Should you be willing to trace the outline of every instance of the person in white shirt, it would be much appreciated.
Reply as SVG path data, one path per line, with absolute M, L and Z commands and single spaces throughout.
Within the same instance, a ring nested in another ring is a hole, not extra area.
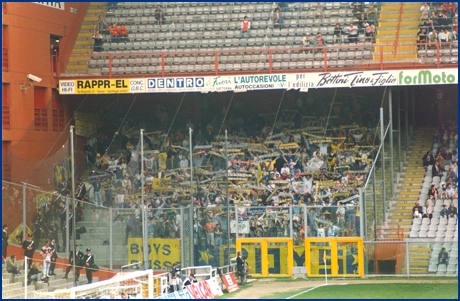
M 439 43 L 440 42 L 451 42 L 452 40 L 451 36 L 446 27 L 445 29 L 444 27 L 443 31 L 438 34 Z
M 153 167 L 154 169 L 154 166 L 153 161 L 155 160 L 150 153 L 149 155 L 148 153 L 147 158 L 144 157 L 143 159 L 145 163 L 147 171 L 150 172 L 154 172 Z
M 281 175 L 284 176 L 289 176 L 290 172 L 290 170 L 288 166 L 287 167 L 287 163 L 284 163 L 283 167 L 281 169 Z
M 420 9 L 420 13 L 424 13 L 424 12 L 428 14 L 430 13 L 430 6 L 426 3 L 428 2 L 424 2 Z
M 120 189 L 118 193 L 115 197 L 115 203 L 117 204 L 117 208 L 119 209 L 123 209 L 124 208 L 125 196 L 123 193 L 123 190 Z
M 243 35 L 246 31 L 247 35 L 247 38 L 251 38 L 250 30 L 251 28 L 251 22 L 247 16 L 244 16 L 244 18 L 242 22 L 241 23 L 240 38 L 243 38 Z
M 345 31 L 348 32 L 348 39 L 350 43 L 355 42 L 353 43 L 357 43 L 358 33 L 358 27 L 356 26 L 352 23 L 351 22 L 349 26 L 345 28 Z
M 432 216 L 433 210 L 430 205 L 428 201 L 426 201 L 425 206 L 423 208 L 423 218 L 430 218 L 431 220 Z
M 451 183 L 448 183 L 447 189 L 446 190 L 446 194 L 447 198 L 452 199 L 455 195 L 455 190 L 453 188 Z
M 325 237 L 325 228 L 324 230 L 323 225 L 324 224 L 320 223 L 319 224 L 317 227 L 317 237 Z

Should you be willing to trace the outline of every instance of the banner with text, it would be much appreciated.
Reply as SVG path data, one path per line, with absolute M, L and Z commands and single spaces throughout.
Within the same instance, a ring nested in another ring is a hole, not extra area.
M 63 10 L 65 9 L 65 2 L 31 2 L 33 3 L 42 5 L 53 8 Z
M 78 112 L 80 111 L 74 111 L 75 126 L 76 130 L 76 135 L 86 137 L 88 138 L 95 134 L 97 134 L 97 114 Z
M 458 84 L 457 68 L 447 68 L 445 69 L 403 70 L 350 71 L 338 72 L 321 72 L 277 74 L 246 75 L 187 77 L 148 78 L 130 79 L 99 79 L 59 80 L 59 88 L 60 94 L 111 94 L 134 93 L 166 93 L 199 92 L 206 93 L 210 92 L 243 91 L 279 89 L 299 89 L 305 92 L 309 89 L 330 88 L 375 87 L 388 86 L 427 85 L 450 84 Z
M 149 238 L 148 243 L 148 247 L 149 269 L 166 269 L 174 263 L 176 262 L 180 262 L 181 246 L 180 239 L 171 239 Z M 128 238 L 128 259 L 130 264 L 139 262 L 139 266 L 133 266 L 134 269 L 140 269 L 143 261 L 143 245 L 142 238 Z

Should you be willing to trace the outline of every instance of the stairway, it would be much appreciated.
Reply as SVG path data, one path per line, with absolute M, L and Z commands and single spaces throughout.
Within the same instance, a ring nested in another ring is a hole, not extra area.
M 75 44 L 64 74 L 66 76 L 81 74 L 87 74 L 88 65 L 93 51 L 92 47 L 94 43 L 92 37 L 94 34 L 94 29 L 98 22 L 98 16 L 102 14 L 104 17 L 107 12 L 107 2 L 90 2 L 90 4 L 76 40 Z
M 416 36 L 418 29 L 420 13 L 419 14 L 420 3 L 413 3 L 407 2 L 403 3 L 399 34 L 397 29 L 400 9 L 400 3 L 391 3 L 383 3 L 381 7 L 379 21 L 376 36 L 376 43 L 392 44 L 399 43 L 413 43 L 413 45 L 401 45 L 396 47 L 394 46 L 383 46 L 384 61 L 403 61 L 406 59 L 413 59 L 417 58 L 417 49 L 415 44 L 417 40 Z M 377 54 L 380 53 L 380 46 L 376 46 L 374 50 Z M 381 56 L 377 55 L 374 55 L 374 60 L 379 60 Z
M 47 296 L 36 294 L 41 292 L 42 293 L 51 292 L 60 289 L 70 288 L 73 287 L 73 269 L 69 274 L 68 279 L 62 279 L 65 273 L 65 267 L 60 267 L 56 266 L 55 271 L 56 276 L 50 276 L 48 284 L 40 282 L 34 281 L 29 285 L 27 287 L 27 299 L 46 298 Z M 18 276 L 8 273 L 4 265 L 2 265 L 2 299 L 24 299 L 24 289 L 25 285 L 24 272 L 24 260 L 18 260 L 18 266 L 22 275 Z M 80 285 L 84 284 L 87 282 L 84 270 L 80 270 L 80 275 L 79 280 L 76 284 Z M 93 277 L 93 282 L 97 282 L 99 277 Z
M 428 269 L 431 253 L 431 249 L 429 243 L 410 243 L 409 246 L 409 271 L 410 275 L 417 274 L 428 274 Z M 406 257 L 404 256 L 403 264 L 402 265 L 401 274 L 404 275 L 407 273 L 407 266 Z
M 420 199 L 420 195 L 422 188 L 425 175 L 425 170 L 422 163 L 422 158 L 425 153 L 432 148 L 432 136 L 427 134 L 435 131 L 428 127 L 420 127 L 415 130 L 413 138 L 408 151 L 406 153 L 406 159 L 403 165 L 402 171 L 398 177 L 399 180 L 395 190 L 396 199 L 390 202 L 390 207 L 387 215 L 387 219 L 389 223 L 395 226 L 398 225 L 404 229 L 404 237 L 408 239 L 412 220 L 412 210 L 414 203 Z

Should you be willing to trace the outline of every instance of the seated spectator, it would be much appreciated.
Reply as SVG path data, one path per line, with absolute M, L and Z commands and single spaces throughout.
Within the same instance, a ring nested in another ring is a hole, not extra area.
M 315 6 L 314 17 L 315 20 L 318 15 L 320 15 L 322 19 L 323 17 L 324 19 L 324 12 L 322 6 L 323 6 L 321 2 L 317 2 L 314 6 Z
M 427 2 L 424 2 L 420 9 L 420 13 L 422 14 L 425 13 L 429 14 L 430 12 L 430 7 Z
M 305 52 L 307 53 L 311 53 L 311 44 L 312 46 L 314 42 L 310 37 L 309 33 L 306 33 L 302 40 L 302 43 L 305 48 Z
M 377 18 L 377 9 L 374 8 L 373 5 L 369 5 L 369 8 L 367 10 L 367 14 L 368 22 L 373 25 Z
M 438 42 L 438 36 L 437 31 L 438 30 L 434 29 L 429 33 L 428 38 L 428 45 L 431 47 L 436 47 L 436 43 Z
M 446 158 L 445 160 L 443 153 L 442 155 L 442 150 L 438 150 L 438 151 L 434 158 L 435 158 L 435 161 L 439 163 L 439 167 L 443 168 L 446 164 Z M 444 171 L 446 170 L 441 170 Z
M 438 30 L 439 28 L 438 18 L 436 14 L 436 12 L 432 11 L 431 11 L 429 18 L 429 27 L 433 26 L 432 27 L 433 27 Z M 430 30 L 431 32 L 431 28 L 430 28 Z
M 281 12 L 279 8 L 276 8 L 273 14 L 273 24 L 275 25 L 279 25 L 280 31 L 283 27 L 283 19 L 281 15 Z
M 340 24 L 338 23 L 337 23 L 334 29 L 334 43 L 337 44 L 342 44 L 343 40 L 342 37 L 343 31 Z
M 251 26 L 251 22 L 247 16 L 244 16 L 244 18 L 242 22 L 241 23 L 240 38 L 243 38 L 243 35 L 246 31 L 247 35 L 247 38 L 251 38 L 250 30 Z
M 444 12 L 439 12 L 437 15 L 437 21 L 439 26 L 445 26 L 450 24 L 450 20 Z
M 438 177 L 442 176 L 442 174 L 444 170 L 441 166 L 440 168 L 439 161 L 435 161 L 435 163 L 432 169 L 432 177 L 434 177 L 438 176 Z
M 155 18 L 158 22 L 159 25 L 165 24 L 166 20 L 165 15 L 160 5 L 158 5 L 155 11 Z
M 345 28 L 346 32 L 348 32 L 348 37 L 349 43 L 350 43 L 354 42 L 356 45 L 358 38 L 358 30 L 357 26 L 356 26 L 352 23 L 351 22 L 349 26 Z
M 432 184 L 429 191 L 428 192 L 428 198 L 432 200 L 434 200 L 438 199 L 438 192 L 434 184 Z
M 449 263 L 449 256 L 446 250 L 447 249 L 443 247 L 440 252 L 438 256 L 438 265 L 441 264 L 445 264 L 447 267 Z
M 427 40 L 426 30 L 425 28 L 421 28 L 417 34 L 418 38 L 418 43 L 421 44 L 425 44 Z
M 17 275 L 21 275 L 21 274 L 18 268 L 17 264 L 16 255 L 11 255 L 10 258 L 8 258 L 6 262 L 7 264 L 7 265 L 6 269 L 8 273 L 11 273 Z
M 28 278 L 27 285 L 30 285 L 32 281 L 38 281 L 45 282 L 45 280 L 46 279 L 42 278 L 42 275 L 40 271 L 41 268 L 39 266 L 36 262 L 32 264 L 30 269 L 28 272 Z
M 447 195 L 447 188 L 445 183 L 441 183 L 440 197 L 442 200 L 446 199 Z
M 449 214 L 448 210 L 447 205 L 444 204 L 442 207 L 441 211 L 440 212 L 440 217 L 445 218 L 447 218 Z
M 366 41 L 370 41 L 373 42 L 374 40 L 375 32 L 375 28 L 374 24 L 369 24 L 365 29 L 365 31 Z
M 457 206 L 456 208 L 453 202 L 449 205 L 451 206 L 448 208 L 449 218 L 453 217 L 457 218 L 458 214 Z
M 436 143 L 440 143 L 442 138 L 442 134 L 440 133 L 438 129 L 436 129 L 434 134 L 433 137 L 433 142 Z
M 110 31 L 111 37 L 111 43 L 118 43 L 118 37 L 119 33 L 118 32 L 118 28 L 116 24 L 117 23 L 112 23 L 114 24 L 107 29 Z
M 427 202 L 426 200 L 425 205 L 423 208 L 423 218 L 427 218 L 431 219 L 432 217 L 433 210 L 428 201 Z
M 447 198 L 453 200 L 451 199 L 457 198 L 458 198 L 458 197 L 454 189 L 453 188 L 451 183 L 448 183 L 447 186 L 446 192 L 446 196 Z
M 415 205 L 412 210 L 412 214 L 414 218 L 417 218 L 422 219 L 423 214 L 423 210 L 422 206 L 420 206 L 419 202 L 416 202 Z
M 454 14 L 455 16 L 455 11 L 456 9 L 454 4 L 452 3 L 454 2 L 448 2 L 448 3 L 444 5 L 446 15 L 450 18 L 453 18 Z
M 442 32 L 440 32 L 438 36 L 439 40 L 439 42 L 451 42 L 452 40 L 452 34 L 449 32 L 448 32 L 447 28 L 444 28 Z
M 323 51 L 322 47 L 326 45 L 324 38 L 323 38 L 321 33 L 318 32 L 316 36 L 315 42 L 315 46 L 320 47 L 320 49 L 317 49 L 317 52 L 321 52 Z
M 420 25 L 418 26 L 423 27 L 428 26 L 429 22 L 429 17 L 428 13 L 425 12 L 424 11 L 420 17 Z
M 97 52 L 101 52 L 103 49 L 103 41 L 102 36 L 99 31 L 96 31 L 94 36 L 92 37 L 94 40 L 93 51 Z
M 129 42 L 128 33 L 125 25 L 122 23 L 119 28 L 120 40 L 121 41 L 127 43 L 125 42 Z
M 363 29 L 368 25 L 367 21 L 368 20 L 364 13 L 363 13 L 358 17 L 358 21 L 359 29 Z M 366 23 L 367 25 L 365 25 Z
M 362 14 L 360 13 L 364 13 L 364 10 L 361 3 L 360 2 L 356 2 L 352 5 L 354 5 L 354 7 L 352 11 L 354 18 L 358 19 L 357 18 Z

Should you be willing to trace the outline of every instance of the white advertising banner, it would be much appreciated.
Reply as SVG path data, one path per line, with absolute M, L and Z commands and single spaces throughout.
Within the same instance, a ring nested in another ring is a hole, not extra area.
M 458 84 L 457 68 L 447 69 L 407 70 L 348 71 L 342 72 L 321 72 L 277 74 L 246 75 L 187 77 L 146 78 L 100 79 L 59 80 L 59 94 L 114 94 L 137 93 L 166 93 L 199 92 L 205 93 L 212 92 L 265 90 L 278 89 L 308 91 L 308 89 L 335 88 L 371 87 L 394 86 L 423 85 Z
M 46 6 L 57 9 L 63 10 L 65 9 L 64 2 L 31 2 L 34 3 Z

